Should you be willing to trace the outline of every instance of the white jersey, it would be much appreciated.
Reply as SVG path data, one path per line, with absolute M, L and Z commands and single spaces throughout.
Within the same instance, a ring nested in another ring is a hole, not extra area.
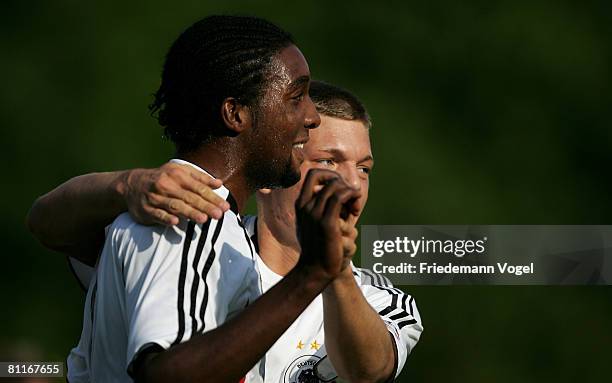
M 246 382 L 251 383 L 264 381 L 268 383 L 287 382 L 333 382 L 337 374 L 326 356 L 322 298 L 320 294 L 306 309 L 277 341 L 266 354 L 264 359 L 247 374 Z M 352 266 L 356 281 L 368 302 L 379 314 L 393 337 L 398 356 L 395 376 L 399 375 L 406 361 L 407 357 L 418 341 L 423 328 L 420 316 L 413 298 L 399 289 L 393 287 L 387 279 L 367 270 Z M 91 321 L 90 315 L 92 290 L 100 290 L 101 286 L 94 280 L 88 281 L 94 270 L 70 258 L 71 266 L 83 286 L 90 286 L 86 303 L 83 335 L 78 347 L 73 350 L 69 358 L 69 379 L 71 383 L 89 381 L 90 374 L 87 369 Z M 266 291 L 281 280 L 282 276 L 276 274 L 266 266 L 259 256 L 255 253 L 256 260 L 252 266 L 261 280 L 261 290 Z M 232 291 L 245 288 L 237 275 L 248 275 L 255 280 L 251 273 L 241 271 L 225 282 L 216 284 L 216 289 L 226 288 Z M 256 217 L 245 217 L 242 222 L 256 250 L 257 247 Z M 191 305 L 185 293 L 183 310 L 183 319 L 192 324 L 198 326 L 202 323 L 196 315 L 195 322 L 190 322 L 190 312 L 192 306 L 197 310 L 200 294 L 196 298 L 196 305 Z M 189 250 L 189 265 L 186 277 L 191 279 L 186 285 L 193 286 L 194 282 L 191 267 L 194 254 Z M 166 305 L 159 313 L 177 312 L 177 305 Z M 170 326 L 181 327 L 174 316 L 166 318 Z M 158 321 L 152 316 L 142 320 L 137 326 L 149 326 L 147 320 Z M 168 290 L 176 289 L 177 276 L 173 275 L 174 283 L 169 285 Z M 217 224 L 212 221 L 208 233 L 212 231 Z M 206 255 L 210 245 L 207 242 L 203 249 Z M 126 354 L 124 369 L 131 360 Z M 182 257 L 179 253 L 165 256 Z M 167 341 L 159 346 L 172 345 Z M 187 339 L 190 334 L 185 333 L 183 340 Z M 227 229 L 223 223 L 222 234 Z M 117 332 L 113 339 L 121 336 Z M 191 243 L 195 244 L 197 234 Z M 186 324 L 187 331 L 192 327 Z M 241 228 L 233 231 L 240 233 Z M 206 329 L 210 329 L 206 320 Z M 229 220 L 226 212 L 225 221 Z M 70 367 L 77 365 L 77 370 Z M 179 333 L 175 330 L 174 337 Z M 239 219 L 233 215 L 233 219 Z
M 266 354 L 264 363 L 265 383 L 332 382 L 338 376 L 326 355 L 323 315 L 323 300 L 320 294 L 315 299 L 278 340 Z M 378 313 L 393 337 L 398 357 L 395 373 L 395 378 L 399 375 L 411 350 L 415 347 L 423 330 L 422 322 L 413 297 L 394 287 L 387 279 L 368 270 L 357 268 L 351 265 L 357 283 L 368 302 Z M 264 292 L 280 281 L 283 277 L 275 273 L 267 267 L 261 258 L 257 256 Z M 256 217 L 245 217 L 244 222 L 253 242 L 257 247 Z
M 242 223 L 233 198 L 226 188 L 222 187 L 214 191 L 233 206 L 220 220 L 210 220 L 200 226 L 190 221 L 182 221 L 175 227 L 139 225 L 126 213 L 119 216 L 108 229 L 106 239 L 95 274 L 89 284 L 84 312 L 83 329 L 79 343 L 69 354 L 67 379 L 72 383 L 91 382 L 132 382 L 130 375 L 131 364 L 140 353 L 150 348 L 165 349 L 190 339 L 193 335 L 214 329 L 240 311 L 262 293 L 253 245 Z M 253 381 L 261 381 L 257 369 L 248 377 Z

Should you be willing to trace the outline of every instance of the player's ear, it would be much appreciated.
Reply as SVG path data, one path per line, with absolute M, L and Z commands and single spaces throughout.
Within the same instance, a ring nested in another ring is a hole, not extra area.
M 221 115 L 225 126 L 230 130 L 238 134 L 239 134 L 251 127 L 252 121 L 252 117 L 248 106 L 242 104 L 236 99 L 232 97 L 228 97 L 223 102 L 221 106 Z

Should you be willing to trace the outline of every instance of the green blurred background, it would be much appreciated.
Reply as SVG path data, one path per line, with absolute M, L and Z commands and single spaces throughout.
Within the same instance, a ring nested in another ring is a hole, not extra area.
M 202 1 L 4 1 L 0 7 L 1 53 L 0 121 L 3 146 L 2 228 L 3 248 L 0 360 L 63 360 L 80 335 L 83 295 L 70 274 L 62 256 L 45 250 L 25 231 L 24 218 L 33 199 L 73 176 L 86 172 L 158 165 L 172 155 L 172 146 L 161 139 L 161 131 L 146 109 L 158 84 L 163 57 L 174 38 L 190 23 L 210 13 L 239 13 L 267 17 L 292 32 L 309 61 L 314 76 L 349 88 L 362 98 L 374 119 L 372 135 L 376 167 L 372 176 L 370 199 L 361 223 L 376 224 L 609 224 L 612 213 L 610 171 L 612 142 L 611 121 L 612 7 L 606 1 L 386 2 L 356 3 L 329 1 L 303 2 L 237 1 L 206 4 Z M 612 351 L 612 290 L 608 287 L 405 287 L 417 300 L 426 328 L 399 381 L 456 382 L 566 382 L 607 380 Z

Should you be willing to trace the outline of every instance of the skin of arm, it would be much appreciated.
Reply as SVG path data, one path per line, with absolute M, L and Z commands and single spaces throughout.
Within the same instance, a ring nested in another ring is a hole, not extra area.
M 325 343 L 328 355 L 337 372 L 339 377 L 353 383 L 372 382 L 384 382 L 389 381 L 394 373 L 396 351 L 390 333 L 378 314 L 370 305 L 364 297 L 355 280 L 350 267 L 347 267 L 323 292 Z
M 45 247 L 76 258 L 89 265 L 94 265 L 104 240 L 104 228 L 114 220 L 116 216 L 128 210 L 134 219 L 141 224 L 159 224 L 170 225 L 177 224 L 179 217 L 191 219 L 199 223 L 205 222 L 209 216 L 217 219 L 229 208 L 229 204 L 211 190 L 221 186 L 221 181 L 212 178 L 186 165 L 167 163 L 159 168 L 153 169 L 138 169 L 101 173 L 92 173 L 73 178 L 36 200 L 27 217 L 28 228 Z
M 128 176 L 128 171 L 105 173 L 94 173 L 76 177 L 66 182 L 50 192 L 38 198 L 33 205 L 27 217 L 28 228 L 43 246 L 73 257 L 89 265 L 94 265 L 99 251 L 104 242 L 104 228 L 126 209 L 125 203 L 121 191 L 121 186 Z
M 151 383 L 164 382 L 236 382 L 246 374 L 313 300 L 347 267 L 345 234 L 341 228 L 340 217 L 342 208 L 357 209 L 351 202 L 358 200 L 359 192 L 345 183 L 333 172 L 318 169 L 310 171 L 305 181 L 300 197 L 296 203 L 297 220 L 302 246 L 302 252 L 298 264 L 288 275 L 234 318 L 215 329 L 161 352 L 147 354 L 135 365 L 135 381 Z M 322 190 L 315 194 L 315 185 L 325 184 Z

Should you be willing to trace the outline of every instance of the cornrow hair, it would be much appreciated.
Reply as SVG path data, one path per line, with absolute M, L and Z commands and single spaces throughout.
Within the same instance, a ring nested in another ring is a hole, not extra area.
M 195 149 L 202 143 L 215 136 L 222 135 L 224 130 L 220 112 L 222 101 L 228 97 L 234 97 L 243 105 L 257 107 L 271 70 L 272 59 L 278 52 L 294 43 L 290 34 L 268 21 L 257 17 L 216 15 L 207 17 L 195 23 L 184 31 L 172 45 L 166 57 L 159 89 L 155 94 L 153 103 L 149 107 L 152 114 L 157 116 L 159 124 L 164 128 L 164 135 L 174 143 L 178 152 L 186 153 Z
M 313 80 L 310 85 L 309 95 L 316 107 L 318 113 L 324 115 L 349 120 L 357 120 L 362 122 L 367 129 L 370 129 L 372 125 L 370 117 L 362 102 L 353 94 L 347 90 L 337 86 L 318 80 Z

